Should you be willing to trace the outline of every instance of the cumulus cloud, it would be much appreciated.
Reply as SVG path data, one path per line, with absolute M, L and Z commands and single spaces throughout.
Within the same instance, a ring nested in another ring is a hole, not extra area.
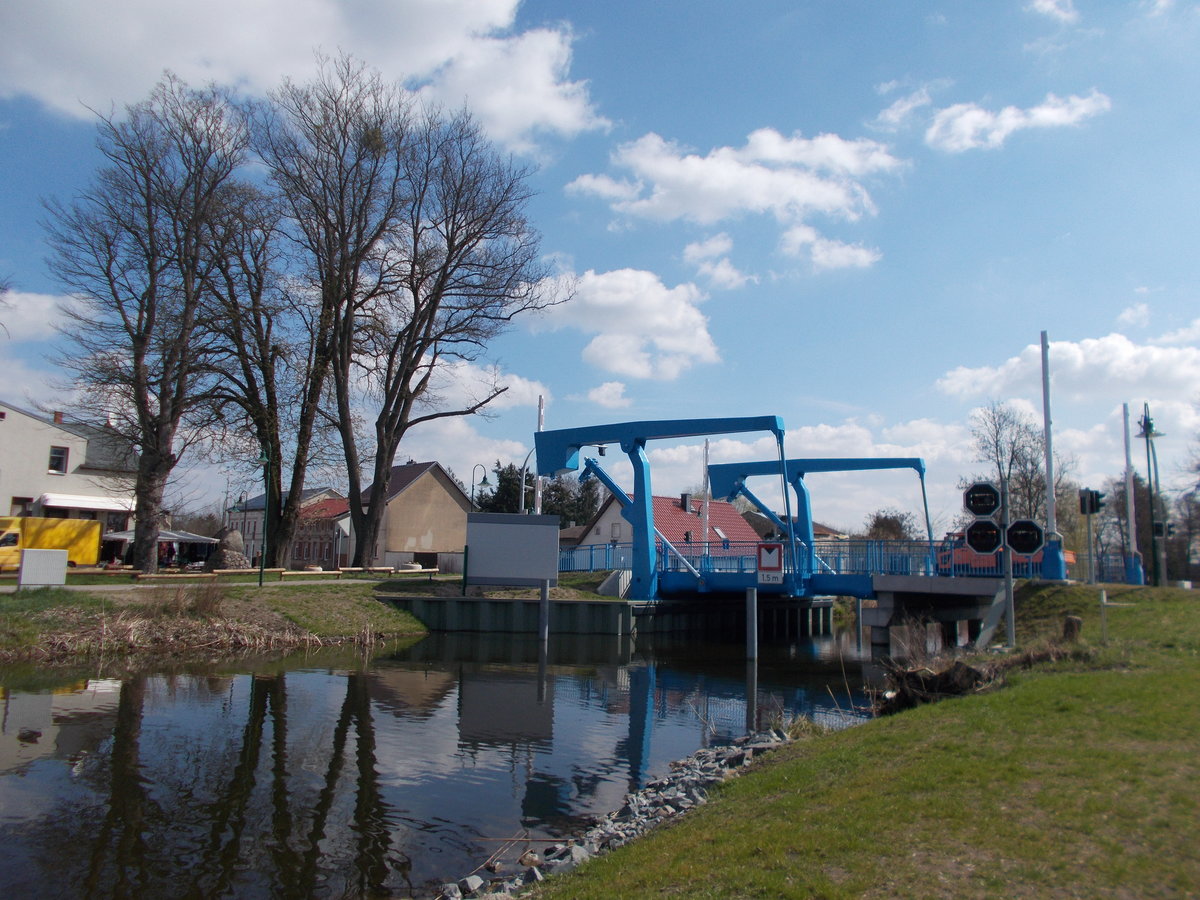
M 1167 333 L 1153 340 L 1152 343 L 1163 345 L 1183 345 L 1200 343 L 1200 319 L 1194 319 L 1190 324 L 1181 328 Z
M 892 132 L 900 130 L 911 118 L 916 111 L 930 105 L 932 101 L 928 88 L 923 87 L 903 97 L 897 99 L 878 115 L 873 124 L 878 129 Z
M 537 406 L 539 396 L 544 397 L 548 403 L 551 398 L 550 390 L 542 383 L 511 373 L 501 371 L 498 367 L 483 367 L 467 361 L 459 360 L 439 364 L 432 380 L 428 402 L 439 407 L 452 408 L 463 408 L 481 399 L 497 388 L 505 388 L 504 392 L 484 408 L 495 411 L 524 406 Z
M 957 104 L 937 112 L 924 137 L 930 147 L 954 153 L 983 148 L 990 149 L 1000 147 L 1008 137 L 1018 131 L 1034 128 L 1051 128 L 1077 125 L 1087 119 L 1108 111 L 1111 107 L 1111 101 L 1107 96 L 1094 89 L 1086 96 L 1073 95 L 1064 99 L 1050 93 L 1041 105 L 1026 109 L 1009 106 L 998 112 L 989 111 L 973 103 Z
M 883 143 L 865 139 L 849 140 L 827 133 L 809 139 L 797 133 L 789 136 L 765 127 L 750 134 L 742 147 L 718 147 L 702 155 L 653 133 L 618 147 L 610 160 L 621 175 L 586 173 L 567 185 L 569 195 L 597 197 L 622 217 L 660 222 L 687 221 L 707 225 L 748 215 L 768 215 L 787 227 L 803 224 L 817 214 L 851 222 L 876 211 L 865 183 L 868 177 L 896 171 L 903 165 Z M 712 274 L 732 278 L 731 270 Z
M 447 64 L 427 91 L 448 106 L 460 105 L 465 97 L 474 114 L 492 137 L 517 152 L 534 153 L 537 149 L 535 137 L 547 133 L 569 136 L 586 131 L 608 127 L 609 123 L 591 108 L 586 83 L 567 80 L 570 67 L 572 34 L 564 31 L 538 29 L 511 37 L 476 40 Z
M 632 400 L 625 396 L 626 385 L 618 381 L 609 381 L 589 390 L 587 394 L 587 399 L 602 407 L 610 409 L 624 408 L 632 405 Z
M 56 337 L 56 325 L 61 322 L 61 304 L 65 298 L 53 295 L 15 291 L 11 291 L 3 295 L 3 304 L 0 308 L 0 320 L 9 339 L 19 342 L 48 340 Z
M 1026 9 L 1053 19 L 1062 24 L 1076 24 L 1079 20 L 1080 16 L 1073 4 L 1073 0 L 1031 0 Z
M 732 239 L 724 232 L 704 241 L 688 244 L 684 251 L 684 260 L 696 267 L 697 272 L 715 288 L 724 289 L 738 289 L 749 282 L 758 282 L 757 277 L 745 274 L 736 268 L 728 256 L 732 249 Z
M 193 83 L 216 81 L 259 95 L 277 84 L 282 75 L 304 80 L 314 68 L 314 47 L 330 52 L 345 46 L 389 77 L 426 91 L 452 108 L 468 101 L 490 133 L 511 148 L 526 150 L 536 134 L 570 135 L 608 125 L 593 109 L 585 83 L 568 80 L 573 35 L 565 28 L 513 32 L 519 0 L 364 0 L 350 5 L 332 0 L 212 0 L 204 4 L 161 3 L 156 0 L 111 0 L 102 4 L 82 4 L 69 0 L 46 0 L 18 9 L 6 6 L 0 14 L 0 97 L 27 96 L 69 116 L 91 117 L 85 105 L 104 111 L 142 99 L 166 67 Z
M 1117 319 L 1118 324 L 1125 326 L 1139 326 L 1143 327 L 1149 324 L 1150 316 L 1150 308 L 1147 303 L 1143 302 L 1127 308 L 1120 313 Z
M 859 245 L 851 245 L 823 237 L 813 227 L 806 225 L 798 225 L 785 232 L 781 240 L 781 248 L 787 255 L 800 256 L 807 250 L 815 269 L 864 268 L 868 267 L 882 258 L 882 254 L 877 250 Z
M 621 269 L 603 273 L 588 271 L 574 280 L 575 294 L 571 302 L 550 309 L 533 327 L 540 329 L 572 328 L 595 335 L 583 351 L 584 360 L 598 369 L 627 377 L 673 380 L 695 364 L 719 362 L 719 355 L 708 329 L 708 321 L 697 306 L 705 297 L 697 286 L 686 283 L 669 289 L 655 273 L 641 270 Z
M 1200 348 L 1193 346 L 1168 346 L 1135 343 L 1122 334 L 1111 334 L 1102 338 L 1051 342 L 1049 352 L 1052 386 L 1056 399 L 1079 402 L 1093 400 L 1098 396 L 1109 396 L 1114 403 L 1130 396 L 1190 398 L 1200 381 Z M 936 387 L 945 394 L 962 398 L 1000 397 L 1040 391 L 1041 367 L 1040 345 L 1029 345 L 1019 354 L 996 366 L 958 367 L 938 380 Z

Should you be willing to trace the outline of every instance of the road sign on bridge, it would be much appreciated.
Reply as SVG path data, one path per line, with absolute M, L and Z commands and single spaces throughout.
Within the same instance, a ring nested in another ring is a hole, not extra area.
M 1044 542 L 1044 533 L 1042 527 L 1032 520 L 1017 520 L 1010 524 L 1006 533 L 1006 544 L 1015 553 L 1021 555 L 1032 555 L 1041 550 Z
M 984 554 L 992 554 L 1000 548 L 1002 541 L 1002 535 L 1000 527 L 990 519 L 978 519 L 966 527 L 965 538 L 968 547 L 977 553 Z
M 782 543 L 759 543 L 757 547 L 758 584 L 783 584 L 783 567 L 784 556 Z
M 1001 493 L 995 485 L 989 482 L 975 482 L 964 491 L 964 506 L 966 510 L 976 516 L 984 517 L 994 515 L 1001 507 Z

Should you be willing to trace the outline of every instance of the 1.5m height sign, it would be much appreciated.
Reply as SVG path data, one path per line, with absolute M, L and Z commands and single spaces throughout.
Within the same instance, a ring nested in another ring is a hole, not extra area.
M 757 548 L 757 568 L 758 576 L 757 580 L 759 584 L 783 584 L 784 558 L 782 543 L 758 543 Z

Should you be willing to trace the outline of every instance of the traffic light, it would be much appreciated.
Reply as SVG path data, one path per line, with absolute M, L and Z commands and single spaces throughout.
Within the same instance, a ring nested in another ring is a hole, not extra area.
M 1079 490 L 1080 510 L 1081 514 L 1088 515 L 1098 513 L 1105 505 L 1103 498 L 1106 496 L 1104 492 L 1100 492 L 1090 489 L 1084 488 Z

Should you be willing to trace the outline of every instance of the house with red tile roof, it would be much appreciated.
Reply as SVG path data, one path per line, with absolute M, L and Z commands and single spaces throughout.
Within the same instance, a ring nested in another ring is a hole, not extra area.
M 731 503 L 720 500 L 709 501 L 707 536 L 704 530 L 703 501 L 689 494 L 684 494 L 677 497 L 653 496 L 652 505 L 655 528 L 671 543 L 682 550 L 688 545 L 708 542 L 755 543 L 760 537 Z M 621 507 L 611 495 L 602 505 L 576 546 L 613 543 L 629 543 L 632 539 L 631 525 L 621 515 Z
M 324 497 L 301 507 L 295 536 L 293 541 L 291 559 L 294 564 L 304 566 L 318 566 L 327 570 L 335 569 L 340 565 L 345 565 L 346 537 L 338 523 L 349 511 L 349 501 L 342 497 Z

